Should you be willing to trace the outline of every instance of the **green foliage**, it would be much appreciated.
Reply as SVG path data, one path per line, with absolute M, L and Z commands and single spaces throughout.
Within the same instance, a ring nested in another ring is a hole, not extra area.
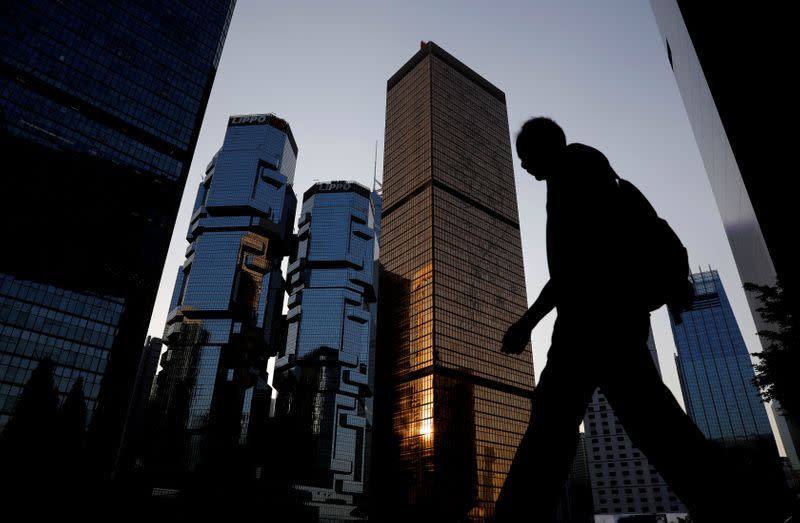
M 754 381 L 764 400 L 776 400 L 780 403 L 783 414 L 795 423 L 800 423 L 800 382 L 797 378 L 797 373 L 800 368 L 800 350 L 798 346 L 798 339 L 788 303 L 784 298 L 784 292 L 779 281 L 776 286 L 757 285 L 752 283 L 745 283 L 744 287 L 746 291 L 755 293 L 761 305 L 757 310 L 765 322 L 769 324 L 772 328 L 759 331 L 764 347 L 764 351 L 754 354 L 760 361 L 754 365 L 756 376 Z

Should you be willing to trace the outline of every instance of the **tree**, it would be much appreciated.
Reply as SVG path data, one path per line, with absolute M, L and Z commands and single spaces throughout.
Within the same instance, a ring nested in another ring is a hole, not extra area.
M 55 501 L 58 486 L 53 473 L 55 461 L 58 457 L 57 436 L 59 409 L 59 395 L 53 379 L 54 363 L 48 358 L 43 358 L 32 372 L 19 398 L 13 415 L 6 426 L 0 442 L 0 488 L 3 492 L 4 502 L 12 513 L 24 511 L 27 519 L 34 521 L 52 517 L 58 505 Z
M 800 380 L 797 380 L 797 372 L 800 367 L 800 348 L 798 348 L 798 334 L 795 328 L 790 308 L 779 280 L 775 286 L 758 285 L 751 283 L 745 283 L 744 287 L 746 291 L 756 293 L 756 298 L 762 304 L 757 310 L 764 321 L 770 325 L 773 329 L 765 329 L 758 332 L 764 343 L 764 350 L 754 354 L 760 361 L 754 365 L 756 375 L 754 382 L 765 401 L 778 400 L 784 415 L 795 424 L 800 424 Z
M 59 397 L 53 378 L 54 364 L 50 358 L 43 358 L 32 372 L 22 391 L 14 412 L 3 433 L 2 444 L 5 456 L 9 460 L 21 463 L 28 461 L 46 463 L 52 450 L 54 436 L 58 423 Z

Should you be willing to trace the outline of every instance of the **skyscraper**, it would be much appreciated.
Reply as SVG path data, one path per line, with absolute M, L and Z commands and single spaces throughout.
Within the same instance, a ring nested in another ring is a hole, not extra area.
M 298 149 L 288 123 L 272 114 L 231 116 L 221 150 L 213 158 L 200 185 L 187 236 L 187 258 L 178 273 L 164 335 L 168 349 L 162 359 L 163 369 L 153 393 L 153 411 L 159 415 L 153 434 L 154 452 L 150 462 L 163 486 L 180 485 L 186 474 L 202 469 L 213 471 L 218 467 L 236 467 L 236 458 L 259 449 L 253 438 L 268 419 L 271 397 L 266 369 L 268 358 L 277 352 L 285 287 L 280 264 L 289 251 L 296 200 L 292 187 Z M 259 464 L 245 460 L 244 466 L 254 471 Z
M 587 459 L 595 514 L 614 515 L 625 515 L 671 513 L 686 513 L 687 509 L 644 455 L 632 442 L 610 406 L 601 390 L 597 389 L 593 395 L 584 419 Z M 651 330 L 647 343 L 653 361 L 660 372 L 655 344 Z
M 122 447 L 114 470 L 128 472 L 132 466 L 139 467 L 141 463 L 131 463 L 132 456 L 141 454 L 141 450 L 146 441 L 146 414 L 151 392 L 158 368 L 164 341 L 159 338 L 148 336 L 141 356 L 134 387 L 125 422 Z
M 783 510 L 789 501 L 786 481 L 779 458 L 775 439 L 771 430 L 764 404 L 753 381 L 754 373 L 751 360 L 718 273 L 712 269 L 693 274 L 696 300 L 691 310 L 681 314 L 683 320 L 680 325 L 671 324 L 678 353 L 675 358 L 687 413 L 706 436 L 731 456 L 730 464 L 745 468 L 743 472 L 751 483 L 747 493 L 771 505 L 763 508 Z
M 373 408 L 377 273 L 377 253 L 379 222 L 379 195 L 354 182 L 334 181 L 314 184 L 304 195 L 297 236 L 297 255 L 287 269 L 290 289 L 287 343 L 275 364 L 277 399 L 276 416 L 284 433 L 284 441 L 271 452 L 290 453 L 293 457 L 292 469 L 282 472 L 291 477 L 292 488 L 304 504 L 316 510 L 319 521 L 344 521 L 362 518 L 367 487 Z
M 757 440 L 774 441 L 764 405 L 753 382 L 754 374 L 750 357 L 717 271 L 709 270 L 693 274 L 696 298 L 692 310 L 682 313 L 683 322 L 679 325 L 671 324 L 677 349 L 676 362 L 687 412 L 707 438 L 731 445 Z
M 793 179 L 784 175 L 787 166 L 793 163 L 791 135 L 774 131 L 782 127 L 795 96 L 793 84 L 785 79 L 792 59 L 794 20 L 780 9 L 755 9 L 740 5 L 726 5 L 724 9 L 707 3 L 678 0 L 651 0 L 655 18 L 664 40 L 666 55 L 678 85 L 742 281 L 771 286 L 780 277 L 796 328 L 800 317 L 800 297 L 796 269 L 800 263 L 794 244 L 795 225 L 799 220 Z M 800 427 L 793 426 L 774 408 L 783 444 L 796 469 L 800 471 Z M 748 293 L 747 298 L 758 330 L 776 329 L 765 322 L 757 310 L 761 306 L 754 294 Z
M 590 472 L 586 447 L 586 436 L 585 432 L 580 432 L 576 452 L 567 481 L 564 487 L 562 495 L 556 514 L 557 521 L 568 523 L 594 523 L 594 515 Z
M 159 1 L 111 3 L 30 1 L 8 3 L 0 15 L 0 152 L 8 169 L 3 177 L 0 234 L 3 238 L 0 278 L 0 431 L 11 417 L 22 386 L 39 360 L 48 356 L 55 361 L 56 382 L 62 397 L 82 377 L 93 434 L 91 441 L 106 474 L 117 451 L 144 340 L 181 196 L 234 6 L 234 0 L 204 0 L 194 3 Z
M 376 386 L 376 412 L 387 424 L 376 421 L 376 439 L 388 447 L 381 451 L 383 473 L 393 476 L 383 483 L 396 503 L 382 508 L 399 511 L 398 503 L 413 512 L 480 521 L 492 516 L 495 502 L 529 418 L 530 398 L 534 382 L 531 350 L 513 358 L 499 352 L 505 329 L 527 309 L 527 304 L 505 94 L 433 42 L 423 43 L 420 50 L 388 80 L 384 165 L 381 257 L 382 267 L 379 324 L 381 369 Z
M 683 0 L 651 2 L 666 47 L 667 55 L 681 93 L 743 281 L 769 284 L 777 272 L 792 297 L 796 298 L 796 268 L 799 262 L 793 240 L 793 225 L 800 220 L 796 206 L 792 205 L 794 193 L 792 182 L 783 174 L 792 150 L 789 137 L 771 131 L 781 127 L 786 109 L 795 95 L 792 87 L 779 79 L 791 57 L 793 21 L 778 10 L 728 6 L 724 9 Z

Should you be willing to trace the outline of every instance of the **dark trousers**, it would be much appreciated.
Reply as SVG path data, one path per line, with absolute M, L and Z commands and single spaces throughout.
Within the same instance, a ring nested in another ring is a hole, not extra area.
M 643 452 L 689 509 L 697 521 L 722 521 L 720 510 L 727 507 L 733 493 L 719 477 L 723 471 L 715 450 L 682 409 L 668 388 L 664 385 L 646 345 L 649 331 L 649 314 L 610 315 L 603 321 L 587 322 L 586 317 L 557 317 L 547 362 L 532 397 L 531 421 L 516 454 L 496 505 L 496 521 L 550 522 L 570 469 L 578 442 L 578 429 L 595 388 L 600 387 L 633 443 Z M 620 476 L 618 488 L 624 488 Z

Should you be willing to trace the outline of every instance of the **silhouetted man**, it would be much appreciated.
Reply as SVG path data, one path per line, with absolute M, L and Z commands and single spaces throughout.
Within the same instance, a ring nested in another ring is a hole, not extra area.
M 637 283 L 631 279 L 646 277 L 646 269 L 632 274 L 626 253 L 632 252 L 620 225 L 634 217 L 626 216 L 618 202 L 617 176 L 604 155 L 595 149 L 578 143 L 568 144 L 561 128 L 552 120 L 540 117 L 525 122 L 516 140 L 517 152 L 524 169 L 547 184 L 547 256 L 550 278 L 531 308 L 508 329 L 503 341 L 503 352 L 518 355 L 528 343 L 532 329 L 555 307 L 557 315 L 547 361 L 533 395 L 530 425 L 519 447 L 496 505 L 497 521 L 552 522 L 553 513 L 567 477 L 578 440 L 578 429 L 594 390 L 599 386 L 636 447 L 641 449 L 700 522 L 750 521 L 748 502 L 734 492 L 745 487 L 725 482 L 725 473 L 710 444 L 683 411 L 662 380 L 646 346 L 649 330 L 649 311 L 629 298 Z M 754 521 L 771 521 L 762 510 Z

